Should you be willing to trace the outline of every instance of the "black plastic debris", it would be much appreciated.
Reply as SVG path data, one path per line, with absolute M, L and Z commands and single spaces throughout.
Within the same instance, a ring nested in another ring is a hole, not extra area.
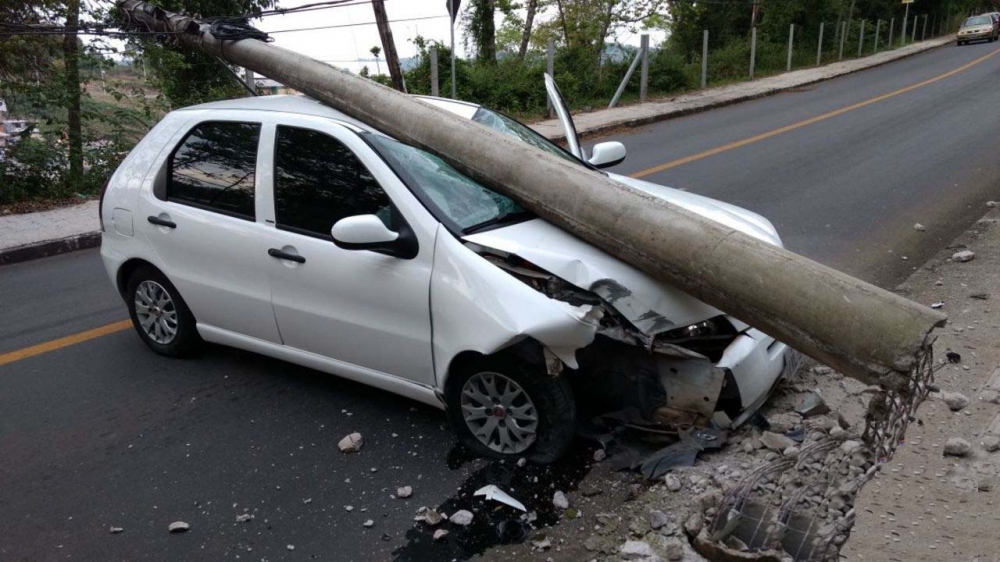
M 948 351 L 946 355 L 947 360 L 951 363 L 956 364 L 961 362 L 961 356 L 959 353 Z
M 723 430 L 704 428 L 701 429 L 689 429 L 680 432 L 680 441 L 656 451 L 642 460 L 640 468 L 645 478 L 651 480 L 661 477 L 674 468 L 681 467 L 693 466 L 699 453 L 705 450 L 718 450 L 725 444 L 729 434 Z

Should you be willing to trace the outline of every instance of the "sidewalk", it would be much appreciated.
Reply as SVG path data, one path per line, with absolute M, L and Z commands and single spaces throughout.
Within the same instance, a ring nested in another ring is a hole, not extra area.
M 901 48 L 847 61 L 780 74 L 748 82 L 741 82 L 725 86 L 696 91 L 663 101 L 656 101 L 572 115 L 579 137 L 592 137 L 622 127 L 634 127 L 770 95 L 881 65 L 955 42 L 954 34 L 943 37 L 911 44 Z M 532 124 L 532 128 L 551 140 L 563 140 L 565 136 L 560 122 L 556 118 Z
M 95 200 L 77 205 L 41 212 L 0 216 L 0 266 L 49 256 L 70 251 L 97 246 L 100 242 L 98 210 L 99 202 Z
M 847 560 L 870 562 L 970 561 L 991 562 L 1000 558 L 1000 456 L 1000 440 L 1000 313 L 1000 208 L 989 214 L 906 281 L 901 292 L 910 299 L 927 304 L 941 302 L 950 319 L 935 343 L 935 360 L 944 362 L 946 350 L 961 354 L 961 363 L 948 363 L 936 374 L 936 385 L 944 391 L 958 392 L 970 399 L 968 406 L 953 412 L 942 400 L 929 400 L 917 411 L 918 422 L 909 425 L 905 444 L 860 495 L 855 507 L 858 516 L 852 536 L 843 552 Z M 954 437 L 970 442 L 972 451 L 965 457 L 943 456 L 944 444 Z M 973 261 L 958 264 L 949 258 L 964 246 L 977 254 Z
M 580 137 L 593 136 L 616 128 L 637 126 L 769 95 L 873 67 L 945 45 L 953 41 L 953 35 L 942 38 L 915 43 L 902 48 L 844 62 L 777 75 L 749 82 L 743 82 L 686 94 L 667 101 L 652 102 L 574 115 L 574 120 Z M 92 201 L 80 205 L 32 214 L 0 216 L 0 266 L 100 245 L 97 202 Z M 555 119 L 532 124 L 534 129 L 553 140 L 562 140 L 564 136 L 561 124 Z

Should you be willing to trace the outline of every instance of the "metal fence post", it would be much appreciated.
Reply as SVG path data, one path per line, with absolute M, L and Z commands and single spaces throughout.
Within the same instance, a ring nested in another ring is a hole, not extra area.
M 256 95 L 255 74 L 253 70 L 249 69 L 245 69 L 245 80 L 246 88 L 248 92 L 248 96 L 252 96 Z
M 554 54 L 555 50 L 553 38 L 549 38 L 547 42 L 547 73 L 554 78 Z M 553 117 L 553 107 L 550 99 L 546 95 L 547 101 L 547 110 L 549 117 Z
M 788 47 L 787 60 L 786 71 L 791 71 L 792 65 L 793 48 L 794 32 L 794 28 L 795 26 L 793 22 L 790 27 L 788 43 Z
M 893 17 L 890 21 L 890 27 L 888 39 L 887 43 L 887 47 L 891 49 L 892 48 L 894 29 L 894 19 Z
M 438 64 L 438 55 L 436 47 L 431 47 L 429 51 L 430 61 L 431 96 L 439 97 L 439 87 Z
M 641 37 L 641 45 L 642 55 L 640 74 L 640 103 L 644 103 L 647 97 L 648 83 L 649 51 L 649 35 L 644 33 Z
M 928 15 L 926 13 L 924 16 L 924 23 L 922 29 L 922 37 L 921 41 L 926 40 L 926 36 L 928 19 Z
M 862 55 L 863 45 L 865 26 L 865 20 L 861 20 L 859 39 L 858 55 L 859 59 Z
M 900 40 L 900 46 L 905 45 L 905 41 L 907 32 L 908 14 L 910 3 L 905 4 L 904 18 L 902 24 Z
M 819 34 L 816 63 L 817 67 L 821 64 L 823 42 L 824 22 L 820 22 Z
M 708 50 L 709 30 L 705 29 L 703 33 L 702 66 L 701 71 L 701 88 L 705 88 L 707 84 Z
M 873 54 L 878 52 L 878 48 L 880 28 L 881 20 L 877 20 L 874 41 L 874 45 Z
M 757 29 L 754 25 L 751 32 L 751 42 L 750 65 L 750 77 L 751 81 L 754 77 L 756 44 L 757 33 Z
M 624 92 L 630 79 L 639 63 L 642 57 L 642 51 L 640 46 L 640 50 L 636 54 L 625 75 L 608 106 L 608 110 L 614 108 L 617 104 L 621 96 Z
M 849 22 L 844 21 L 841 27 L 840 40 L 838 60 L 843 60 L 843 54 L 847 31 L 849 28 Z

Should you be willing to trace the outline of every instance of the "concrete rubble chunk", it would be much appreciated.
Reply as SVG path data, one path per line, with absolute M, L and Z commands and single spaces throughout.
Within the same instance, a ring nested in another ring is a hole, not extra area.
M 413 490 L 411 486 L 405 486 L 397 488 L 396 496 L 399 498 L 405 499 L 412 496 Z
M 620 548 L 620 553 L 625 560 L 647 560 L 652 558 L 659 559 L 658 555 L 649 544 L 643 541 L 629 540 L 624 543 Z
M 985 205 L 989 208 L 993 208 L 1000 207 L 1000 202 L 996 201 L 988 201 Z
M 442 522 L 444 518 L 440 513 L 433 509 L 429 509 L 424 511 L 419 518 L 429 525 L 431 526 L 435 526 Z
M 374 523 L 375 522 L 371 519 L 367 519 L 363 524 L 364 527 L 369 528 L 373 527 Z
M 602 449 L 596 449 L 593 455 L 593 460 L 596 462 L 602 462 L 606 457 L 606 452 Z
M 344 453 L 354 453 L 360 450 L 363 445 L 362 434 L 355 432 L 344 437 L 338 444 L 340 451 Z
M 467 526 L 472 523 L 474 516 L 470 511 L 466 510 L 459 510 L 450 516 L 449 521 L 456 525 L 463 526 Z
M 564 510 L 569 508 L 569 502 L 565 494 L 561 491 L 556 491 L 553 496 L 552 501 L 553 504 L 556 508 Z
M 236 522 L 247 522 L 254 519 L 254 515 L 249 513 L 245 513 L 241 514 L 236 515 Z
M 168 526 L 168 531 L 171 533 L 181 533 L 186 532 L 190 529 L 190 525 L 183 521 L 175 521 Z
M 291 551 L 295 550 L 295 546 L 293 544 L 288 544 L 286 547 L 287 551 Z
M 926 230 L 926 229 L 923 224 L 917 223 L 912 227 L 917 231 L 922 232 Z
M 943 391 L 940 394 L 940 398 L 948 407 L 952 411 L 959 411 L 967 407 L 970 402 L 969 398 L 963 394 L 957 392 Z
M 965 457 L 970 453 L 972 448 L 970 443 L 964 439 L 955 437 L 947 440 L 943 452 L 945 456 Z
M 769 431 L 765 431 L 762 435 L 760 439 L 764 446 L 769 449 L 776 451 L 783 451 L 796 445 L 795 441 L 788 437 L 780 434 Z
M 1000 450 L 1000 437 L 993 435 L 988 435 L 983 438 L 982 442 L 984 450 L 991 453 Z
M 953 254 L 952 259 L 953 261 L 961 263 L 972 261 L 976 255 L 973 251 L 969 250 L 963 250 Z
M 673 561 L 679 561 L 684 559 L 684 546 L 679 540 L 673 539 L 668 542 L 665 547 L 665 553 L 668 560 Z
M 668 490 L 672 492 L 676 492 L 681 490 L 682 485 L 680 479 L 675 475 L 669 472 L 665 477 L 665 484 Z
M 436 529 L 433 535 L 433 540 L 438 541 L 442 539 L 448 535 L 449 533 L 447 530 L 443 529 Z
M 540 535 L 533 538 L 531 542 L 533 547 L 537 548 L 541 550 L 545 550 L 551 547 L 551 540 L 545 535 Z
M 110 533 L 112 534 L 116 534 L 121 533 L 125 530 L 121 527 L 110 526 Z
M 662 511 L 658 510 L 650 510 L 648 517 L 648 521 L 651 529 L 656 530 L 662 528 L 670 523 L 670 519 L 668 515 Z

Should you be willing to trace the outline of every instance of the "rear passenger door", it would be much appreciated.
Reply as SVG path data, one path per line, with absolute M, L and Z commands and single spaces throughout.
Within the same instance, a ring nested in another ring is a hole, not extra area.
M 178 289 L 199 323 L 276 343 L 280 341 L 270 302 L 270 287 L 264 270 L 267 262 L 262 224 L 258 224 L 259 169 L 258 162 L 262 124 L 236 112 L 213 112 L 192 120 L 167 154 L 162 154 L 152 190 L 143 192 L 139 197 L 137 228 L 146 238 L 156 257 L 157 265 Z
M 285 345 L 350 364 L 429 385 L 435 383 L 432 360 L 429 291 L 436 222 L 385 164 L 356 132 L 327 120 L 283 116 L 273 130 L 272 171 L 275 228 L 271 247 L 273 257 L 270 269 L 274 313 Z M 341 218 L 371 214 L 378 216 L 390 230 L 410 229 L 418 243 L 417 256 L 406 259 L 366 250 L 346 250 L 334 244 L 330 228 Z

